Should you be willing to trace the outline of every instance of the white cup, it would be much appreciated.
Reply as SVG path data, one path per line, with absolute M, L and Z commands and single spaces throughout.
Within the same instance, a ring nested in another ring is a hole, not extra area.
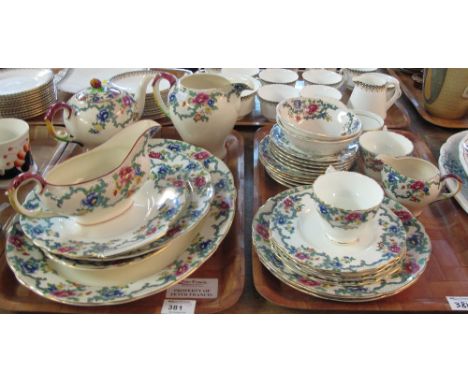
M 0 180 L 8 180 L 12 179 L 21 173 L 28 171 L 32 163 L 32 158 L 30 149 L 29 134 L 29 124 L 22 120 L 13 118 L 0 119 Z
M 262 115 L 267 119 L 271 121 L 276 121 L 276 109 L 278 104 L 282 101 L 288 98 L 293 98 L 299 96 L 299 90 L 291 86 L 282 84 L 272 84 L 263 86 L 259 89 L 257 94 L 259 98 L 260 102 L 261 110 Z
M 299 77 L 297 72 L 288 69 L 276 68 L 267 69 L 263 70 L 259 73 L 259 78 L 264 85 L 271 84 L 283 84 L 287 85 L 294 86 Z
M 301 97 L 310 98 L 319 98 L 326 97 L 335 99 L 339 101 L 342 97 L 342 93 L 337 89 L 333 87 L 324 85 L 306 85 L 300 92 Z

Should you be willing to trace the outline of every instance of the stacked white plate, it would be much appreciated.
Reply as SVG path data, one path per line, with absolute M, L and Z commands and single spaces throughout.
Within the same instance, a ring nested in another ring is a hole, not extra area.
M 285 191 L 269 199 L 257 212 L 253 221 L 253 243 L 260 260 L 269 271 L 282 282 L 304 293 L 321 298 L 339 301 L 356 302 L 376 300 L 396 294 L 413 284 L 423 272 L 429 260 L 431 249 L 430 240 L 422 225 L 406 208 L 389 198 L 385 198 L 376 218 L 376 224 L 368 228 L 368 232 L 357 242 L 350 244 L 338 244 L 329 239 L 324 232 L 312 193 L 312 186 L 302 186 Z
M 180 141 L 163 139 L 155 139 L 150 142 L 152 177 L 133 197 L 133 206 L 123 214 L 107 222 L 91 226 L 80 226 L 72 218 L 62 217 L 32 219 L 16 216 L 7 232 L 6 259 L 19 282 L 43 297 L 65 304 L 91 306 L 110 305 L 130 302 L 163 291 L 187 277 L 204 263 L 216 250 L 228 232 L 234 217 L 236 202 L 236 191 L 232 174 L 223 161 L 213 156 L 205 150 Z M 34 205 L 37 196 L 33 190 L 27 197 L 26 207 Z
M 49 69 L 6 69 L 0 71 L 0 117 L 9 118 L 30 119 L 44 114 L 51 105 L 55 102 L 57 98 L 53 72 Z

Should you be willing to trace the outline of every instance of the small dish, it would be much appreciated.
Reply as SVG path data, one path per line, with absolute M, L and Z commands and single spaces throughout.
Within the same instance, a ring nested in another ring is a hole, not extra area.
M 284 100 L 288 98 L 299 97 L 299 90 L 291 86 L 286 85 L 282 84 L 271 84 L 260 87 L 257 94 L 260 101 L 261 111 L 262 115 L 267 119 L 271 121 L 276 121 L 276 108 L 279 103 Z
M 362 132 L 371 131 L 376 131 L 384 129 L 384 119 L 378 114 L 363 110 L 352 110 L 360 120 L 362 124 Z
M 330 86 L 335 88 L 339 88 L 343 83 L 344 79 L 343 75 L 333 71 L 324 69 L 309 69 L 302 74 L 302 78 L 303 78 L 305 82 L 311 85 L 323 85 Z
M 266 69 L 259 72 L 259 77 L 263 84 L 267 85 L 268 84 L 281 84 L 294 86 L 295 82 L 298 80 L 299 76 L 295 71 L 287 69 L 277 68 L 272 68 L 270 69 Z

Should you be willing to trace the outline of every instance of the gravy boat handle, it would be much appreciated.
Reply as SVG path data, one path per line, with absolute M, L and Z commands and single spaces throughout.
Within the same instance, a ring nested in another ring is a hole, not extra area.
M 40 207 L 33 209 L 26 209 L 19 201 L 17 195 L 18 191 L 22 186 L 32 182 L 39 184 L 41 188 L 39 193 L 42 193 L 47 183 L 40 174 L 32 173 L 23 173 L 14 178 L 9 187 L 6 193 L 8 198 L 11 205 L 16 211 L 22 215 L 32 218 L 38 218 L 55 216 L 55 214 L 48 212 L 43 211 Z
M 438 201 L 450 198 L 454 196 L 461 190 L 463 183 L 463 182 L 460 177 L 454 174 L 449 174 L 442 176 L 440 180 L 441 184 L 444 182 L 448 179 L 453 179 L 456 181 L 457 185 L 456 189 L 452 192 L 444 193 L 440 194 L 436 201 Z

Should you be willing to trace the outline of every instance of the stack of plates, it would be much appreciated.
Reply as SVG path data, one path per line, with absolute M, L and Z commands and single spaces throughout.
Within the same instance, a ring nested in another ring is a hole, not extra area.
M 270 199 L 259 209 L 253 221 L 253 242 L 260 260 L 269 271 L 284 283 L 302 292 L 321 298 L 339 301 L 358 302 L 380 299 L 400 292 L 415 282 L 423 272 L 430 257 L 431 247 L 429 238 L 421 224 L 410 212 L 398 203 L 386 197 L 377 216 L 375 225 L 356 243 L 343 245 L 335 243 L 328 239 L 323 231 L 320 219 L 311 196 L 312 189 L 309 185 L 285 191 Z
M 49 69 L 7 69 L 5 70 L 0 70 L 0 117 L 6 117 L 24 119 L 30 119 L 44 114 L 47 110 L 57 99 L 53 72 Z
M 453 174 L 458 175 L 463 182 L 462 190 L 455 195 L 454 197 L 465 211 L 468 213 L 468 131 L 463 131 L 449 137 L 447 141 L 440 147 L 439 168 L 442 175 Z M 446 182 L 447 186 L 451 192 L 455 191 L 457 188 L 457 182 L 454 180 L 449 178 Z
M 160 292 L 181 281 L 197 269 L 213 254 L 229 231 L 235 213 L 236 191 L 232 175 L 224 163 L 204 150 L 181 141 L 156 139 L 150 143 L 150 153 L 153 177 L 133 197 L 133 207 L 120 216 L 107 222 L 91 226 L 78 225 L 72 218 L 62 217 L 31 219 L 16 216 L 7 234 L 6 259 L 19 282 L 43 297 L 65 304 L 94 306 L 120 304 L 136 300 Z M 33 190 L 27 197 L 27 204 L 34 205 L 36 194 Z
M 191 73 L 190 71 L 183 69 L 153 69 L 151 70 L 141 70 L 128 72 L 117 75 L 110 78 L 109 82 L 115 86 L 135 95 L 140 83 L 145 76 L 152 73 L 155 77 L 160 70 L 168 72 L 175 75 L 178 79 Z M 156 103 L 153 94 L 152 83 L 150 82 L 147 87 L 143 117 L 151 117 L 157 119 L 164 118 L 165 114 Z M 161 81 L 159 87 L 163 100 L 166 100 L 169 92 L 170 87 L 168 81 Z
M 336 170 L 347 170 L 351 168 L 357 156 L 359 147 L 357 142 L 353 141 L 344 150 L 332 155 L 316 155 L 312 153 L 307 153 L 294 146 L 290 141 L 281 126 L 277 124 L 272 127 L 269 135 L 264 138 L 260 143 L 259 148 L 259 158 L 261 162 L 270 176 L 279 183 L 289 187 L 313 183 L 318 176 L 324 173 L 329 166 L 333 166 Z

